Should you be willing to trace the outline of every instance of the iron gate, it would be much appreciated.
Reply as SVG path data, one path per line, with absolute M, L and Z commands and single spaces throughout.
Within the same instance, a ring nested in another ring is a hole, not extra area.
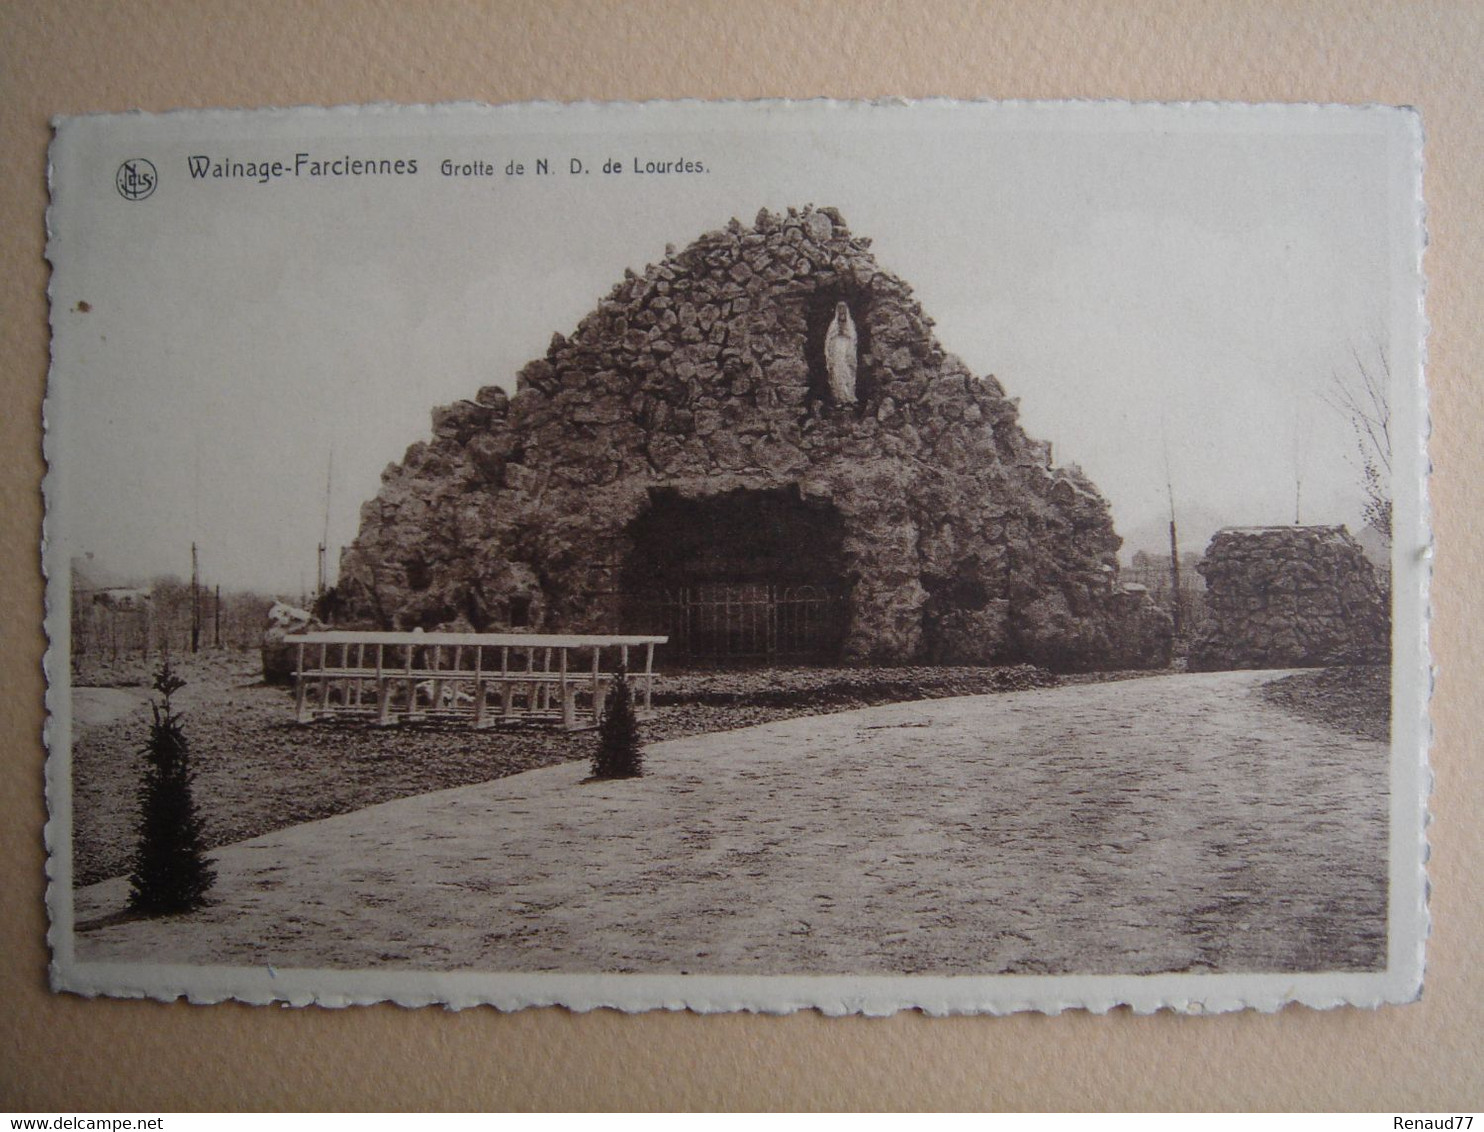
M 777 585 L 762 583 L 705 583 L 658 590 L 635 597 L 630 606 L 645 631 L 669 636 L 666 656 L 714 660 L 756 660 L 837 661 L 845 630 L 845 595 L 823 585 Z

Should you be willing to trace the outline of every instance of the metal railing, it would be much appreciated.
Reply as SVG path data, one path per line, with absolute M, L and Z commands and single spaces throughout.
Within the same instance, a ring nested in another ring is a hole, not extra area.
M 761 583 L 710 583 L 660 590 L 632 596 L 627 603 L 632 622 L 668 636 L 671 655 L 697 659 L 730 660 L 835 659 L 843 639 L 845 604 L 843 596 L 828 587 L 807 584 L 783 586 Z

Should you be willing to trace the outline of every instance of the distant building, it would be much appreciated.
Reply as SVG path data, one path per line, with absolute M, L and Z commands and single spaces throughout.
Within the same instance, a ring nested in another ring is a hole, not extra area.
M 71 559 L 71 648 L 74 668 L 87 659 L 116 659 L 123 654 L 148 651 L 152 638 L 152 588 L 125 584 L 125 579 L 108 571 L 89 554 Z

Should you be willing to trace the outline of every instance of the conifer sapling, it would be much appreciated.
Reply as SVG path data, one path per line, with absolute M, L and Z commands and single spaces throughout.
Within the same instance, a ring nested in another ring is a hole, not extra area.
M 139 790 L 141 809 L 139 836 L 131 879 L 130 908 L 151 915 L 185 912 L 202 906 L 215 878 L 215 871 L 205 856 L 203 840 L 204 824 L 195 809 L 192 794 L 193 771 L 190 763 L 188 742 L 181 725 L 181 716 L 172 709 L 171 696 L 186 683 L 171 669 L 168 659 L 156 673 L 153 686 L 161 698 L 151 703 L 153 717 L 148 744 L 140 751 L 145 757 L 144 775 Z
M 593 761 L 593 777 L 600 779 L 637 777 L 642 774 L 643 746 L 632 693 L 625 668 L 619 668 L 599 724 L 599 745 Z

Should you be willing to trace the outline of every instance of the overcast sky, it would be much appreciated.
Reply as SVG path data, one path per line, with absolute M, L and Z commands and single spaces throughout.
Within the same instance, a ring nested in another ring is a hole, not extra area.
M 1320 399 L 1335 372 L 1353 372 L 1356 357 L 1410 357 L 1409 202 L 1400 198 L 1395 121 L 1364 112 L 1082 106 L 831 108 L 599 108 L 364 116 L 91 119 L 65 131 L 54 156 L 54 379 L 48 411 L 54 474 L 49 534 L 66 556 L 89 552 L 115 576 L 188 575 L 194 540 L 208 581 L 294 596 L 313 585 L 332 453 L 329 535 L 333 563 L 357 530 L 359 507 L 376 494 L 381 470 L 429 432 L 429 410 L 495 382 L 512 389 L 517 369 L 577 322 L 618 279 L 735 216 L 749 224 L 760 206 L 835 205 L 885 268 L 913 286 L 944 347 L 1019 398 L 1026 431 L 1053 442 L 1057 463 L 1079 463 L 1109 499 L 1128 552 L 1159 546 L 1166 513 L 1165 450 L 1187 545 L 1198 549 L 1218 525 L 1292 522 L 1300 476 L 1303 521 L 1358 524 L 1362 499 L 1350 426 Z M 186 156 L 287 162 L 305 150 L 318 157 L 416 158 L 417 175 L 191 182 Z M 119 162 L 143 155 L 158 167 L 159 187 L 147 200 L 125 201 L 113 187 Z M 634 175 L 634 159 L 701 161 L 702 174 Z M 495 177 L 443 177 L 443 157 L 501 169 Z M 505 177 L 505 165 L 544 157 L 552 175 Z M 600 172 L 609 156 L 631 168 L 617 177 Z M 594 171 L 569 174 L 574 156 Z

